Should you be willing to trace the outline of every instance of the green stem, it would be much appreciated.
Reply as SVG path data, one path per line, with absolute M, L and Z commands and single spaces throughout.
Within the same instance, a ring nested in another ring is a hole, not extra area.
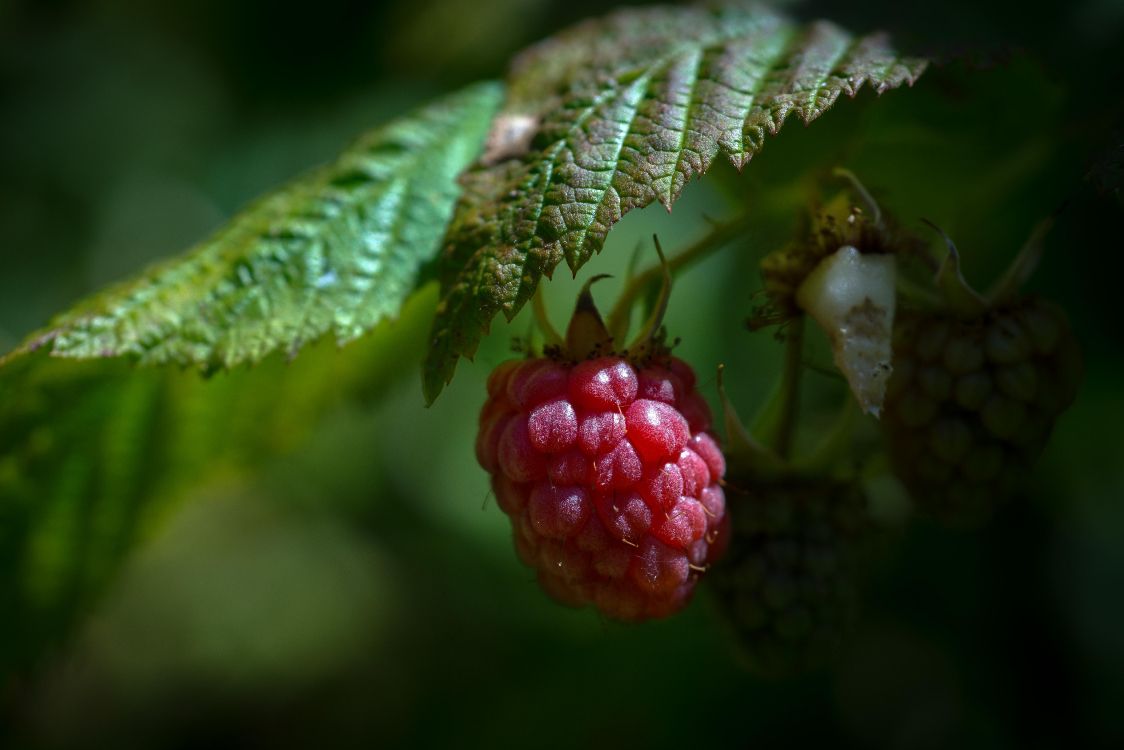
M 838 466 L 841 460 L 852 450 L 854 429 L 859 413 L 855 398 L 845 398 L 834 423 L 827 431 L 816 448 L 808 455 L 803 457 L 797 463 L 800 470 L 811 474 L 826 475 Z
M 653 235 L 653 241 L 660 261 L 661 277 L 661 284 L 656 302 L 652 309 L 648 319 L 635 339 L 627 348 L 632 351 L 647 347 L 662 324 L 663 318 L 666 312 L 671 290 L 671 276 L 669 267 L 661 245 L 657 235 Z
M 785 356 L 780 395 L 780 418 L 776 435 L 776 452 L 786 460 L 791 458 L 796 423 L 799 406 L 799 394 L 803 365 L 804 316 L 799 316 L 791 321 L 788 327 L 785 349 Z
M 803 367 L 804 316 L 791 319 L 786 330 L 785 355 L 781 379 L 771 396 L 754 421 L 752 432 L 767 446 L 783 459 L 788 460 L 791 453 L 798 409 L 800 384 Z
M 759 478 L 783 475 L 787 469 L 785 462 L 771 449 L 754 438 L 741 421 L 724 387 L 724 365 L 719 365 L 717 376 L 717 388 L 723 410 L 727 444 L 726 453 L 731 470 L 730 475 L 749 475 Z
M 547 312 L 545 308 L 545 303 L 543 293 L 543 285 L 540 285 L 533 298 L 533 312 L 535 318 L 548 346 L 564 347 L 564 343 L 561 336 L 551 323 Z
M 986 296 L 989 305 L 993 307 L 1014 299 L 1020 289 L 1029 279 L 1037 267 L 1042 257 L 1045 237 L 1054 224 L 1054 215 L 1039 222 L 1034 228 L 1030 236 L 1002 277 L 995 283 Z
M 632 308 L 639 297 L 653 284 L 659 281 L 665 273 L 671 273 L 707 256 L 742 234 L 749 224 L 749 215 L 747 211 L 732 220 L 715 226 L 708 234 L 668 261 L 649 268 L 632 278 L 619 297 L 608 318 L 608 327 L 618 342 L 625 339 Z
M 855 191 L 871 213 L 873 222 L 875 226 L 880 226 L 882 217 L 881 210 L 878 204 L 863 184 L 853 172 L 845 168 L 837 167 L 832 170 L 832 175 L 848 181 L 854 191 Z

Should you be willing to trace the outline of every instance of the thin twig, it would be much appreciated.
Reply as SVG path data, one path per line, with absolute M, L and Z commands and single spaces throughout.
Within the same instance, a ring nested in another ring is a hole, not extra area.
M 804 317 L 800 315 L 789 323 L 786 333 L 784 366 L 781 389 L 779 394 L 780 402 L 779 422 L 776 434 L 776 451 L 782 458 L 789 459 L 791 456 L 795 432 L 795 427 L 799 406 L 799 395 L 801 378 L 804 367 L 803 357 Z
M 563 342 L 562 337 L 552 324 L 546 311 L 543 290 L 543 285 L 540 285 L 533 298 L 533 309 L 534 317 L 545 339 L 548 346 L 563 347 Z
M 747 211 L 731 221 L 717 225 L 705 236 L 683 251 L 667 261 L 667 272 L 674 272 L 695 261 L 700 260 L 742 234 L 749 224 L 749 214 Z M 620 295 L 608 318 L 608 327 L 615 334 L 625 326 L 633 306 L 638 298 L 654 283 L 660 280 L 665 271 L 662 263 L 658 264 L 631 278 Z

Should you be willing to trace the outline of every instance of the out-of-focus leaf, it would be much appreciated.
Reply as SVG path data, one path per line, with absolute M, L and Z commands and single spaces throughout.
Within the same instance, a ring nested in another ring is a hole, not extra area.
M 275 353 L 253 368 L 241 368 L 206 379 L 187 369 L 138 367 L 121 358 L 80 361 L 52 358 L 44 350 L 12 361 L 0 374 L 0 613 L 0 673 L 34 660 L 44 645 L 57 640 L 98 595 L 130 549 L 158 530 L 173 511 L 202 484 L 240 479 L 267 458 L 297 449 L 326 411 L 350 397 L 378 394 L 389 382 L 411 370 L 402 363 L 420 361 L 435 295 L 428 292 L 413 296 L 396 321 L 386 321 L 368 335 L 341 350 L 326 339 L 312 345 L 292 363 Z
M 551 275 L 563 258 L 574 273 L 601 247 L 609 229 L 624 213 L 657 200 L 670 208 L 690 179 L 704 173 L 721 152 L 741 169 L 793 112 L 807 124 L 832 106 L 841 92 L 853 97 L 868 81 L 878 93 L 914 81 L 925 65 L 923 60 L 899 57 L 881 33 L 856 37 L 826 21 L 801 25 L 759 6 L 735 3 L 712 6 L 626 10 L 576 27 L 534 47 L 517 59 L 509 76 L 509 97 L 494 125 L 484 155 L 464 180 L 465 190 L 451 224 L 442 260 L 442 294 L 424 378 L 427 397 L 432 401 L 451 378 L 459 356 L 471 356 L 495 314 L 502 311 L 509 320 L 533 294 L 540 278 Z
M 413 307 L 413 325 L 397 324 L 339 352 L 324 334 L 332 333 L 339 344 L 353 340 L 399 312 L 418 284 L 419 270 L 436 252 L 459 190 L 455 177 L 478 153 L 502 91 L 490 83 L 472 86 L 369 133 L 335 161 L 260 199 L 199 247 L 77 305 L 0 361 L 0 613 L 0 671 L 35 657 L 39 647 L 60 635 L 100 589 L 128 550 L 155 529 L 188 488 L 222 475 L 247 471 L 264 458 L 295 447 L 328 405 L 362 388 L 375 386 L 420 357 L 422 308 Z M 136 368 L 135 364 L 180 364 L 214 373 L 243 363 L 261 363 L 204 380 L 186 368 Z M 287 366 L 282 359 L 307 345 L 309 351 Z
M 213 371 L 260 360 L 274 350 L 294 354 L 303 346 L 331 332 L 340 343 L 350 341 L 397 311 L 415 288 L 421 266 L 435 254 L 459 191 L 455 177 L 476 157 L 502 93 L 497 83 L 471 86 L 365 135 L 331 164 L 311 172 L 257 201 L 205 242 L 182 257 L 164 263 L 95 296 L 61 315 L 1 361 L 0 365 L 41 348 L 56 356 L 82 359 L 127 356 L 146 364 L 178 363 Z

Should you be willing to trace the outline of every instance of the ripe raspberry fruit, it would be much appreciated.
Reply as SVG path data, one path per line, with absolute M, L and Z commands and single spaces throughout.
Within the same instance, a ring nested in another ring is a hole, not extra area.
M 857 553 L 868 526 L 864 495 L 856 484 L 819 478 L 793 477 L 764 484 L 756 481 L 754 490 L 731 495 L 733 530 L 726 559 L 707 576 L 720 608 L 735 634 L 749 669 L 768 676 L 790 675 L 812 668 L 827 659 L 855 623 L 858 608 L 857 577 Z
M 1050 303 L 1031 297 L 965 317 L 952 312 L 904 312 L 895 329 L 893 374 L 888 387 L 884 425 L 893 466 L 922 510 L 942 520 L 974 524 L 985 519 L 999 502 L 1011 496 L 1045 446 L 1055 420 L 1075 399 L 1082 365 L 1079 350 L 1062 311 Z
M 592 605 L 613 619 L 633 621 L 673 614 L 687 603 L 700 575 L 722 550 L 727 524 L 722 480 L 726 462 L 711 429 L 710 409 L 696 391 L 693 370 L 659 344 L 642 346 L 643 357 L 635 361 L 620 354 L 602 355 L 611 340 L 597 316 L 595 325 L 571 323 L 568 346 L 556 348 L 547 356 L 500 364 L 488 380 L 488 398 L 482 410 L 476 450 L 480 465 L 490 473 L 498 505 L 512 521 L 516 551 L 523 562 L 536 569 L 540 584 L 556 600 L 574 606 Z M 574 333 L 584 335 L 595 330 L 600 346 L 574 342 Z M 592 314 L 580 304 L 574 320 Z M 590 358 L 573 357 L 574 351 L 594 351 Z

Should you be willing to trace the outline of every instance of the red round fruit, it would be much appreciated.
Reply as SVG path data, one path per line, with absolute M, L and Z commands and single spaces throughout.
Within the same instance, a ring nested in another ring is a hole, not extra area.
M 725 546 L 728 526 L 721 480 L 726 464 L 715 436 L 710 431 L 710 411 L 695 389 L 695 376 L 688 365 L 672 357 L 638 367 L 623 357 L 608 356 L 572 364 L 544 357 L 500 364 L 488 380 L 488 399 L 482 410 L 476 448 L 478 460 L 491 475 L 498 505 L 512 521 L 518 557 L 537 571 L 540 584 L 556 600 L 574 606 L 592 605 L 614 619 L 637 620 L 670 615 L 687 604 L 699 576 Z

